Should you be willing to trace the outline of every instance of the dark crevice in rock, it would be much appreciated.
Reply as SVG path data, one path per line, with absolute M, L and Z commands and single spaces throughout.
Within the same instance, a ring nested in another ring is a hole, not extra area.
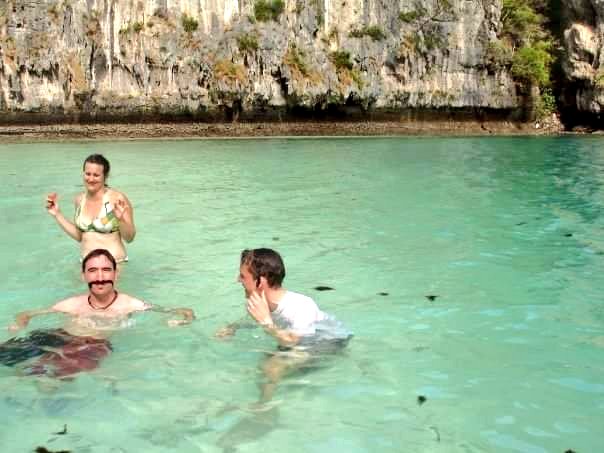
M 94 72 L 94 56 L 96 49 L 95 43 L 93 41 L 91 44 L 91 48 L 89 57 L 88 68 L 88 73 L 89 75 L 91 80 L 92 80 Z
M 115 13 L 114 4 L 112 0 L 110 4 L 109 16 L 110 20 L 109 53 L 109 62 L 113 62 L 115 57 L 115 50 L 114 33 Z
M 225 105 L 223 106 L 225 118 L 226 121 L 231 122 L 237 122 L 243 110 L 242 107 L 242 103 L 240 99 L 234 99 L 230 105 Z
M 286 78 L 282 75 L 281 68 L 277 68 L 277 69 L 273 74 L 273 76 L 277 82 L 278 82 L 281 89 L 281 93 L 284 98 L 288 100 L 288 87 L 287 78 Z

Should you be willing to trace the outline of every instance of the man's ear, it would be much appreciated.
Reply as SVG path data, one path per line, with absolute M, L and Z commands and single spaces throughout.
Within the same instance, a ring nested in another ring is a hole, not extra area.
M 116 283 L 120 276 L 120 266 L 116 264 L 115 276 L 114 287 L 115 285 L 115 281 Z
M 260 291 L 265 290 L 269 287 L 268 284 L 266 277 L 261 276 L 260 278 L 259 276 L 259 284 L 257 285 L 257 289 Z

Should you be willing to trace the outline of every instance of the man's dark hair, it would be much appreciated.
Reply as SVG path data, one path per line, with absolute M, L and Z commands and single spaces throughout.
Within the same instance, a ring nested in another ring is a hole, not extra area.
M 84 162 L 83 167 L 84 171 L 86 163 L 90 163 L 100 165 L 103 167 L 103 175 L 106 180 L 109 176 L 110 168 L 110 164 L 108 160 L 104 156 L 100 154 L 93 154 L 88 156 Z
M 241 265 L 247 265 L 251 273 L 255 280 L 265 277 L 270 288 L 280 287 L 285 276 L 285 267 L 281 256 L 274 250 L 266 248 L 259 248 L 257 249 L 247 249 L 242 251 L 241 256 Z
M 83 258 L 82 263 L 82 272 L 85 272 L 86 268 L 86 262 L 95 257 L 102 256 L 106 256 L 111 263 L 112 263 L 114 271 L 116 268 L 116 260 L 108 250 L 104 249 L 95 249 L 90 252 Z

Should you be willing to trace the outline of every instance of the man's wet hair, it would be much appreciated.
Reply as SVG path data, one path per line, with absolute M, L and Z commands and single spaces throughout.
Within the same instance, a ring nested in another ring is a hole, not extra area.
M 247 249 L 242 251 L 241 256 L 241 265 L 246 265 L 255 280 L 259 280 L 261 277 L 265 277 L 270 288 L 280 287 L 285 277 L 285 267 L 281 256 L 274 250 L 266 248 L 259 248 L 257 249 Z
M 105 256 L 112 264 L 114 270 L 116 270 L 116 265 L 117 267 L 116 261 L 112 254 L 108 250 L 104 249 L 95 249 L 90 252 L 83 258 L 82 263 L 82 272 L 85 272 L 86 268 L 86 263 L 91 259 L 100 256 Z
M 103 175 L 106 180 L 109 176 L 110 170 L 110 164 L 108 160 L 104 156 L 100 154 L 92 154 L 85 159 L 83 166 L 84 171 L 87 163 L 95 164 L 103 166 Z

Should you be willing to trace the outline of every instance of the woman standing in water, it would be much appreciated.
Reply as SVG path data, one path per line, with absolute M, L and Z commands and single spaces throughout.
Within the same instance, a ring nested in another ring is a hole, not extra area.
M 112 254 L 118 263 L 127 261 L 128 257 L 123 241 L 130 242 L 134 239 L 136 232 L 133 216 L 133 208 L 127 197 L 122 193 L 108 187 L 106 183 L 110 170 L 110 165 L 107 159 L 99 154 L 92 154 L 84 161 L 83 172 L 84 192 L 75 197 L 75 216 L 73 222 L 65 218 L 61 212 L 58 203 L 58 197 L 56 193 L 51 193 L 47 196 L 46 207 L 49 214 L 53 216 L 60 227 L 72 238 L 80 243 L 80 253 L 83 258 L 93 249 L 106 249 Z

